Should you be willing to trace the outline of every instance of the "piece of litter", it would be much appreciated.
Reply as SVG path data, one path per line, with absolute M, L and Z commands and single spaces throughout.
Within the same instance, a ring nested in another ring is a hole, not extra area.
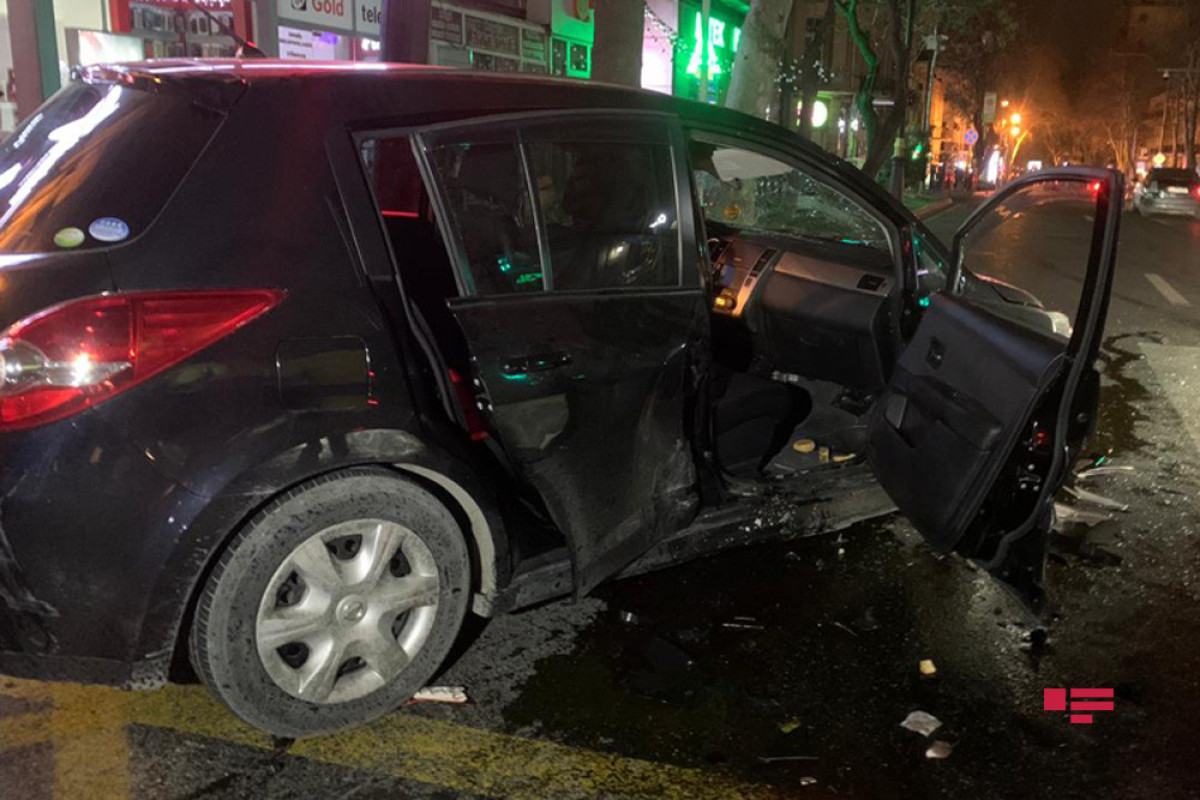
M 431 686 L 422 688 L 412 696 L 412 702 L 422 702 L 456 704 L 467 703 L 469 699 L 464 686 Z
M 758 757 L 759 763 L 770 763 L 794 761 L 815 761 L 819 758 L 815 756 L 808 756 L 795 755 L 791 756 L 778 756 Z
M 811 454 L 816 448 L 816 443 L 811 439 L 800 439 L 793 443 L 793 449 L 797 452 L 803 454 Z
M 1067 486 L 1063 490 L 1079 502 L 1109 510 L 1124 512 L 1129 511 L 1129 505 L 1095 493 L 1075 487 Z
M 942 723 L 936 717 L 923 711 L 912 711 L 900 725 L 906 729 L 920 734 L 927 737 L 941 727 Z
M 741 630 L 765 630 L 765 626 L 760 624 L 737 622 L 728 622 L 724 623 L 721 623 L 721 628 Z
M 791 718 L 777 725 L 779 729 L 784 735 L 789 734 L 799 728 L 801 722 L 796 718 Z
M 951 754 L 954 747 L 950 744 L 941 740 L 935 740 L 927 749 L 925 754 L 926 758 L 933 759 L 943 759 L 948 758 Z
M 1076 473 L 1075 478 L 1081 480 L 1085 480 L 1096 477 L 1115 474 L 1126 474 L 1135 472 L 1135 468 L 1131 466 L 1102 466 L 1082 470 Z
M 816 778 L 809 776 L 803 776 L 800 780 L 800 786 L 807 786 L 816 784 L 818 782 Z
M 830 448 L 826 447 L 820 447 L 818 452 L 819 458 L 820 463 L 829 463 L 831 455 Z
M 936 674 L 937 670 L 934 661 L 930 659 L 924 659 L 919 662 L 919 670 L 922 676 L 932 676 Z
M 1063 525 L 1078 524 L 1086 526 L 1094 526 L 1113 519 L 1112 513 L 1085 510 L 1074 506 L 1069 506 L 1063 503 L 1055 502 L 1054 507 L 1056 525 Z
M 834 453 L 832 457 L 833 463 L 844 463 L 852 460 L 856 458 L 856 454 L 850 453 Z
M 856 638 L 860 635 L 848 626 L 838 621 L 834 621 L 832 624 L 837 627 L 845 631 Z

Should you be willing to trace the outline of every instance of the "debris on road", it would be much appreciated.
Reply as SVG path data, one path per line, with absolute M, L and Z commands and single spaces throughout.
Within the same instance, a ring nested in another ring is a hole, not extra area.
M 1129 511 L 1129 505 L 1111 499 L 1095 493 L 1072 486 L 1065 486 L 1064 491 L 1079 502 L 1105 509 L 1116 511 L 1125 512 Z
M 785 756 L 760 756 L 758 759 L 760 763 L 768 764 L 780 762 L 801 761 L 818 761 L 818 756 L 788 755 Z
M 463 704 L 470 701 L 464 686 L 430 686 L 419 690 L 413 696 L 410 702 L 419 703 Z
M 925 755 L 927 759 L 944 759 L 949 757 L 953 750 L 953 745 L 941 740 L 935 740 L 927 749 Z
M 924 659 L 919 662 L 919 668 L 920 674 L 927 677 L 935 675 L 937 671 L 936 665 L 932 659 Z
M 832 624 L 837 627 L 845 631 L 856 638 L 860 635 L 848 626 L 838 621 L 834 621 Z
M 1061 531 L 1064 526 L 1072 525 L 1093 526 L 1113 519 L 1113 515 L 1109 513 L 1084 510 L 1077 507 L 1056 502 L 1054 506 L 1056 527 Z
M 778 725 L 779 730 L 785 735 L 789 734 L 799 728 L 800 722 L 798 718 L 793 717 L 786 720 Z
M 912 711 L 900 725 L 906 729 L 920 734 L 927 737 L 941 727 L 942 723 L 934 716 L 923 711 Z
M 720 627 L 728 629 L 743 630 L 765 630 L 765 626 L 758 622 L 757 618 L 750 616 L 734 616 L 732 621 L 720 623 Z
M 818 782 L 816 778 L 811 776 L 803 776 L 800 780 L 800 786 L 807 786 L 816 784 Z
M 816 448 L 816 444 L 814 440 L 810 439 L 800 439 L 793 443 L 793 450 L 802 454 L 811 454 Z

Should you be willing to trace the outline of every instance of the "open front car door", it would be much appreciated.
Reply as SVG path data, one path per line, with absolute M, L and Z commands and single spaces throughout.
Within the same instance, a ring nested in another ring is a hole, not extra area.
M 934 297 L 874 409 L 869 426 L 869 456 L 877 478 L 899 508 L 937 551 L 956 551 L 980 564 L 1039 615 L 1045 604 L 1043 577 L 1046 545 L 1053 520 L 1053 502 L 1095 425 L 1100 379 L 1095 364 L 1104 327 L 1116 257 L 1124 180 L 1118 172 L 1100 169 L 1066 168 L 1035 173 L 1002 189 L 970 217 L 955 237 L 951 290 Z M 1029 289 L 1047 306 L 1045 326 L 1015 322 L 958 293 L 964 267 Z

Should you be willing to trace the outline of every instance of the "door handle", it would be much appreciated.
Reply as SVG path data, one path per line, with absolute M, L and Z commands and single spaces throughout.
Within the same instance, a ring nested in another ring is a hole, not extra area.
M 543 372 L 566 366 L 572 363 L 571 355 L 562 351 L 516 358 L 504 364 L 501 371 L 507 375 L 516 375 Z

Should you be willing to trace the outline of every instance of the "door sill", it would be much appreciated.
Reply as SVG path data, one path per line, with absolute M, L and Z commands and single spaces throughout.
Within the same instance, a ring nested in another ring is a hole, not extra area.
M 854 464 L 839 468 L 822 469 L 781 480 L 740 482 L 745 493 L 725 505 L 703 511 L 692 524 L 651 548 L 615 576 L 619 580 L 674 566 L 730 549 L 770 541 L 785 541 L 838 532 L 857 523 L 891 513 L 896 509 L 865 464 Z M 568 595 L 573 591 L 572 566 L 565 548 L 520 568 L 510 584 L 499 594 L 494 605 L 496 612 L 514 611 Z

